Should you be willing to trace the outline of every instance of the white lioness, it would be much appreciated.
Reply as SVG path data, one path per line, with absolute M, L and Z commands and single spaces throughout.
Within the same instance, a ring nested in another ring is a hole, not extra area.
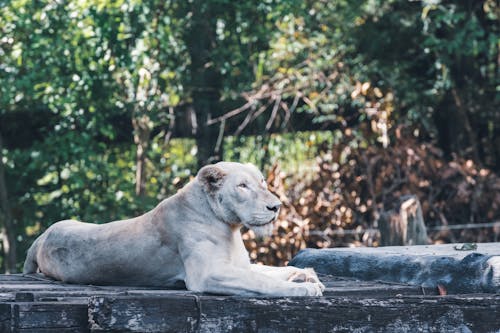
M 203 167 L 194 179 L 175 195 L 163 201 L 153 210 L 133 219 L 112 222 L 100 225 L 68 220 L 56 223 L 50 227 L 36 240 L 28 251 L 23 273 L 34 273 L 38 270 L 45 275 L 67 283 L 170 287 L 184 283 L 188 290 L 221 294 L 290 296 L 321 296 L 324 287 L 312 269 L 301 269 L 293 267 L 274 267 L 251 264 L 241 238 L 240 229 L 243 224 L 261 236 L 271 234 L 280 206 L 279 199 L 269 192 L 262 175 L 254 165 L 228 162 L 221 162 L 216 164 Z

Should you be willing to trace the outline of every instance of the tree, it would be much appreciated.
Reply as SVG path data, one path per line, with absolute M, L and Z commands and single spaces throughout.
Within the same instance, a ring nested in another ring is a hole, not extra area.
M 5 273 L 16 273 L 17 257 L 17 253 L 16 251 L 17 245 L 15 224 L 11 213 L 11 209 L 8 196 L 6 183 L 3 159 L 3 144 L 2 135 L 0 132 L 0 222 L 2 245 L 5 261 Z
M 272 115 L 282 111 L 285 116 L 294 111 L 311 113 L 317 122 L 343 127 L 356 125 L 365 139 L 371 136 L 387 146 L 390 128 L 397 124 L 417 127 L 422 139 L 436 139 L 448 156 L 455 154 L 468 157 L 481 164 L 498 168 L 498 145 L 500 114 L 496 111 L 500 102 L 498 98 L 498 5 L 492 0 L 476 1 L 407 2 L 393 0 L 389 1 L 339 1 L 302 3 L 281 17 L 273 34 L 270 50 L 261 54 L 264 70 L 255 83 L 248 100 L 258 100 L 261 106 L 272 105 Z
M 221 88 L 221 77 L 217 64 L 213 59 L 213 51 L 216 45 L 216 26 L 217 18 L 214 8 L 214 3 L 209 1 L 192 1 L 190 9 L 192 16 L 184 38 L 186 43 L 190 58 L 190 74 L 187 82 L 193 103 L 194 114 L 196 115 L 196 126 L 195 135 L 198 152 L 198 167 L 222 160 L 222 148 L 220 141 L 217 127 L 206 125 L 209 120 L 218 116 L 222 113 L 219 103 Z

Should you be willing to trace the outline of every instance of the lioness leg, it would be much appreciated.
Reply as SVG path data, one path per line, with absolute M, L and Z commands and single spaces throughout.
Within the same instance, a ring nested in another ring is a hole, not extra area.
M 212 270 L 208 270 L 202 275 L 196 273 L 190 274 L 186 273 L 186 285 L 189 290 L 221 294 L 257 296 L 261 295 L 278 296 L 322 296 L 322 290 L 321 285 L 317 283 L 307 282 L 299 283 L 279 280 L 267 275 L 238 267 L 234 267 L 228 266 L 216 271 Z
M 260 295 L 279 296 L 322 296 L 322 286 L 318 283 L 307 282 L 299 283 L 278 279 L 269 275 L 253 270 L 250 265 L 243 267 L 233 265 L 224 260 L 220 259 L 215 255 L 212 260 L 207 260 L 206 252 L 210 250 L 199 244 L 194 248 L 181 248 L 185 271 L 185 282 L 188 290 L 230 295 L 241 295 L 256 296 Z M 216 252 L 215 248 L 212 252 Z

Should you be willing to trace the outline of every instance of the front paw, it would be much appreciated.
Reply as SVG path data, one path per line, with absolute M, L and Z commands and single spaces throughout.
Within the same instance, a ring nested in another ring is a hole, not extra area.
M 304 282 L 303 283 L 299 283 L 297 287 L 300 290 L 299 295 L 302 296 L 322 296 L 323 294 L 323 289 L 321 289 L 320 283 Z
M 314 270 L 314 269 L 310 268 L 306 268 L 304 269 L 298 269 L 291 274 L 288 279 L 288 281 L 293 282 L 308 282 L 313 283 L 319 285 L 319 287 L 323 292 L 325 290 L 325 286 L 321 283 Z

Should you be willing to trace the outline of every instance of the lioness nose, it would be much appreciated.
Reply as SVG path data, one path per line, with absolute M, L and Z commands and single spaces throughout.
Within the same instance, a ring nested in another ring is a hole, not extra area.
M 272 212 L 277 212 L 279 209 L 281 205 L 281 203 L 277 203 L 279 204 L 268 205 L 265 207 L 269 210 L 274 211 Z

